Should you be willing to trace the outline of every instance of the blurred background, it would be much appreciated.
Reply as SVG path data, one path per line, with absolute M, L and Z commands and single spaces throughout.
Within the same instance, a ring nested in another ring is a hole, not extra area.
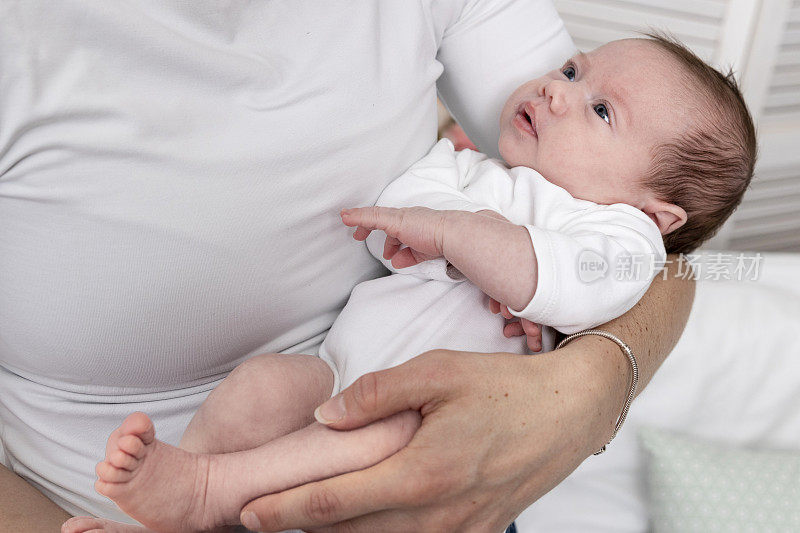
M 754 179 L 741 205 L 715 238 L 706 243 L 705 249 L 800 252 L 800 0 L 553 0 L 578 48 L 587 51 L 611 40 L 639 36 L 637 32 L 653 28 L 671 32 L 709 63 L 724 71 L 732 66 L 756 122 L 759 142 L 759 157 Z M 440 131 L 448 136 L 457 135 L 457 130 L 447 131 L 452 119 L 440 104 Z

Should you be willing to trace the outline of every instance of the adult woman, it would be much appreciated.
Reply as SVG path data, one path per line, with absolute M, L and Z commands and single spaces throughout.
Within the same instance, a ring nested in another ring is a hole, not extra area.
M 240 2 L 223 7 L 211 0 L 202 2 L 18 3 L 4 6 L 0 31 L 3 84 L 0 94 L 0 293 L 4 294 L 0 317 L 0 416 L 5 462 L 66 510 L 125 520 L 123 515 L 92 491 L 93 468 L 108 433 L 129 411 L 144 410 L 154 419 L 161 439 L 175 444 L 198 405 L 233 366 L 263 351 L 313 353 L 356 282 L 379 275 L 379 268 L 337 221 L 340 206 L 372 204 L 384 185 L 427 151 L 435 137 L 435 92 L 437 88 L 481 148 L 495 151 L 497 115 L 505 88 L 555 66 L 574 49 L 549 1 L 375 2 Z M 576 445 L 556 458 L 551 447 L 521 458 L 530 474 L 546 458 L 543 479 L 526 478 L 527 489 L 491 513 L 456 513 L 496 527 L 577 465 L 608 433 L 624 397 L 628 371 L 614 348 L 594 341 L 577 342 L 571 353 L 586 359 L 585 371 L 601 372 L 601 384 L 571 395 L 563 411 Z M 515 416 L 534 390 L 536 415 L 563 401 L 543 392 L 552 383 L 570 384 L 564 369 L 539 367 L 520 374 L 525 358 L 496 359 L 505 372 L 537 379 L 509 380 L 513 398 L 500 416 L 474 404 L 482 390 L 479 376 L 469 371 L 477 355 L 454 365 L 463 371 L 445 381 L 444 389 L 469 390 L 467 412 L 490 423 L 505 421 L 499 433 L 518 445 L 541 435 L 519 430 Z M 646 350 L 643 376 L 650 376 L 683 325 L 691 287 L 673 282 L 622 323 L 626 341 Z M 459 505 L 490 508 L 494 479 L 458 496 Z M 681 311 L 671 324 L 655 324 L 648 342 L 639 323 L 674 305 Z M 459 418 L 449 415 L 425 434 L 456 436 Z M 443 356 L 434 352 L 420 360 L 424 365 Z M 446 493 L 419 489 L 416 498 Z M 461 462 L 474 465 L 484 450 Z M 387 400 L 376 410 L 397 408 Z

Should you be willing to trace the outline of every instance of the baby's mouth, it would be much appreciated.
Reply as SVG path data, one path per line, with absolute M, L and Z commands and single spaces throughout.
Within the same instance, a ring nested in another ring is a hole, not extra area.
M 535 121 L 535 112 L 532 106 L 527 101 L 519 106 L 517 114 L 514 119 L 515 126 L 538 139 L 538 134 Z

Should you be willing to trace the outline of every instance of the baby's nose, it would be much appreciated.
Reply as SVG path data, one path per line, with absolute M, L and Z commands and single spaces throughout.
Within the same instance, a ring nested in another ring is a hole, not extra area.
M 564 113 L 569 109 L 570 103 L 577 95 L 578 88 L 574 82 L 570 82 L 558 80 L 553 80 L 544 86 L 543 90 L 543 94 L 549 101 L 550 112 L 559 115 Z

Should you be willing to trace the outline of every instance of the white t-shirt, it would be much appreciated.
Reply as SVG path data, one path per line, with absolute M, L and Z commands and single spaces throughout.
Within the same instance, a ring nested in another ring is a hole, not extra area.
M 143 410 L 154 419 L 159 438 L 175 444 L 205 395 L 235 366 L 254 354 L 273 351 L 314 353 L 356 283 L 379 276 L 383 269 L 338 220 L 341 207 L 373 204 L 386 185 L 427 152 L 436 140 L 436 88 L 482 150 L 495 150 L 499 110 L 514 87 L 561 64 L 575 48 L 548 0 L 401 0 L 285 1 L 220 3 L 214 0 L 144 0 L 140 1 L 28 0 L 3 4 L 0 13 L 0 459 L 67 510 L 127 520 L 110 501 L 93 492 L 94 466 L 103 456 L 106 437 L 130 411 Z
M 602 205 L 573 197 L 568 191 L 552 183 L 533 169 L 522 167 L 508 168 L 501 162 L 469 149 L 456 153 L 450 140 L 443 139 L 423 158 L 388 186 L 375 204 L 390 207 L 425 206 L 433 209 L 470 211 L 491 210 L 528 229 L 537 260 L 537 288 L 526 308 L 511 313 L 568 334 L 593 327 L 622 315 L 639 301 L 667 256 L 658 226 L 643 211 L 626 204 Z M 488 298 L 473 284 L 451 278 L 444 259 L 423 262 L 408 268 L 396 269 L 382 256 L 385 233 L 376 230 L 367 238 L 367 246 L 395 275 L 359 283 L 324 341 L 319 353 L 337 372 L 337 386 L 345 387 L 365 373 L 398 365 L 421 353 L 436 348 L 473 351 L 526 353 L 524 337 L 508 339 L 502 335 L 503 318 L 488 311 Z M 553 349 L 554 335 L 543 330 L 543 352 Z

